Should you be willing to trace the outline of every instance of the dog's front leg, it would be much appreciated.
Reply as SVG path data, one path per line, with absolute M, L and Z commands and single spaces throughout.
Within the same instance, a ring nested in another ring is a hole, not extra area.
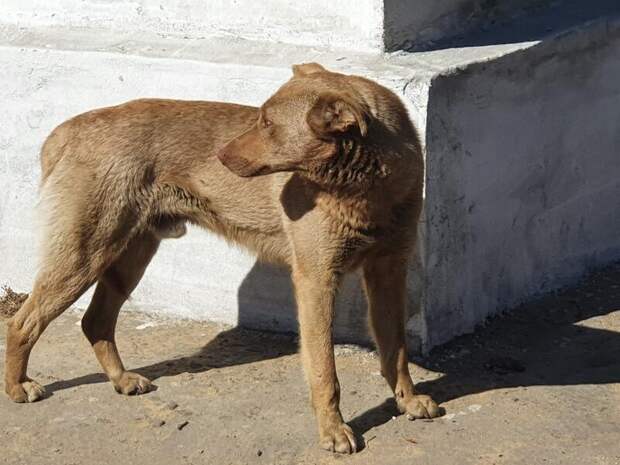
M 310 386 L 311 400 L 317 418 L 321 448 L 341 453 L 351 453 L 356 451 L 356 442 L 351 428 L 344 423 L 339 407 L 340 391 L 335 365 L 332 334 L 332 325 L 334 310 L 334 300 L 338 282 L 337 275 L 330 273 L 320 273 L 316 271 L 306 273 L 298 268 L 293 271 L 293 278 L 298 308 L 301 342 L 301 353 L 305 372 Z
M 409 372 L 405 335 L 406 286 L 407 258 L 399 256 L 384 256 L 368 259 L 363 268 L 364 286 L 368 301 L 370 325 L 379 351 L 381 363 L 381 372 L 394 393 L 397 404 L 400 411 L 407 414 L 409 419 L 424 418 L 433 418 L 440 415 L 440 410 L 435 402 L 429 396 L 417 394 Z

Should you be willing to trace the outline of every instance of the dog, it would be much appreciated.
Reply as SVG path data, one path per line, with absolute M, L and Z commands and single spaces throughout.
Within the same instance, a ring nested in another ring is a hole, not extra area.
M 343 454 L 357 451 L 355 435 L 343 419 L 339 407 L 340 390 L 335 368 L 332 334 L 335 296 L 343 274 L 360 269 L 368 304 L 370 326 L 380 355 L 381 372 L 393 391 L 399 410 L 413 419 L 438 417 L 439 407 L 429 396 L 417 394 L 409 372 L 405 335 L 407 262 L 414 250 L 416 228 L 422 204 L 423 156 L 419 137 L 401 101 L 393 92 L 366 78 L 332 72 L 313 62 L 293 66 L 293 77 L 259 108 L 218 102 L 145 99 L 83 113 L 59 125 L 47 138 L 41 150 L 41 215 L 43 220 L 41 262 L 30 297 L 8 323 L 4 390 L 15 402 L 32 402 L 44 397 L 44 388 L 26 375 L 30 351 L 48 324 L 95 284 L 94 296 L 82 320 L 82 328 L 111 383 L 119 394 L 145 394 L 153 387 L 148 379 L 125 369 L 114 341 L 115 326 L 120 308 L 137 285 L 162 239 L 183 235 L 186 221 L 205 228 L 253 251 L 262 260 L 290 267 L 298 309 L 301 353 L 322 448 Z

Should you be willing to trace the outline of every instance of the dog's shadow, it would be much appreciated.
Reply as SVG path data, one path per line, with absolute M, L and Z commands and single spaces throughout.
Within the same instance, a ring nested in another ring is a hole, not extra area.
M 537 299 L 508 314 L 494 318 L 474 333 L 457 338 L 448 344 L 433 350 L 429 356 L 422 358 L 413 357 L 415 362 L 442 375 L 436 379 L 417 383 L 419 392 L 432 395 L 436 401 L 443 403 L 460 397 L 496 389 L 522 386 L 555 385 L 604 384 L 620 382 L 620 333 L 598 327 L 595 321 L 588 324 L 585 320 L 608 314 L 620 309 L 620 263 L 587 278 L 577 287 Z M 171 359 L 133 370 L 153 380 L 163 376 L 204 372 L 210 369 L 252 363 L 295 353 L 299 350 L 295 334 L 273 334 L 237 327 L 219 334 L 196 353 L 190 356 Z M 348 422 L 358 435 L 387 422 L 394 416 L 399 414 L 392 398 L 354 418 Z M 56 382 L 47 386 L 48 393 L 78 385 L 105 382 L 106 378 L 99 373 L 69 380 Z M 249 274 L 250 280 L 260 279 L 261 287 L 271 282 L 274 287 L 281 287 L 281 283 L 268 277 Z M 240 312 L 251 311 L 248 299 L 240 295 Z M 250 282 L 240 288 L 240 294 L 256 284 Z M 294 321 L 294 310 L 290 307 L 292 321 Z M 273 293 L 281 292 L 274 288 Z

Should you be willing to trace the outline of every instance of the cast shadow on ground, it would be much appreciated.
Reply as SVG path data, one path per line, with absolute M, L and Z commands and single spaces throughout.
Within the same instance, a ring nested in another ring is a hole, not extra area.
M 565 386 L 583 384 L 620 383 L 620 333 L 600 327 L 600 322 L 588 319 L 609 314 L 620 309 L 620 263 L 603 270 L 591 275 L 576 287 L 542 297 L 507 314 L 493 318 L 473 334 L 462 336 L 443 346 L 433 350 L 429 356 L 415 360 L 419 365 L 444 375 L 437 379 L 419 382 L 417 386 L 419 391 L 431 395 L 440 403 L 464 396 L 496 389 L 545 385 Z M 277 334 L 235 328 L 219 334 L 194 355 L 164 361 L 135 369 L 140 373 L 154 380 L 162 376 L 172 376 L 186 372 L 197 373 L 211 369 L 256 362 L 297 352 L 297 343 L 295 335 Z M 388 399 L 381 404 L 357 416 L 349 422 L 359 436 L 398 414 L 393 400 Z M 83 377 L 53 383 L 47 387 L 50 392 L 82 384 L 106 382 L 104 375 L 94 374 Z

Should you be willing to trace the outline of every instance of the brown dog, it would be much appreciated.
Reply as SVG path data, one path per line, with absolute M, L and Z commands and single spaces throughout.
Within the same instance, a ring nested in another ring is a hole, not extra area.
M 97 281 L 96 291 L 81 323 L 98 359 L 116 390 L 127 395 L 148 392 L 150 381 L 123 368 L 113 335 L 119 309 L 138 283 L 162 238 L 183 235 L 185 221 L 200 225 L 253 250 L 259 258 L 291 267 L 298 306 L 302 355 L 323 448 L 345 453 L 356 451 L 354 434 L 341 417 L 331 329 L 337 288 L 342 274 L 361 267 L 369 306 L 369 319 L 381 358 L 381 371 L 395 394 L 399 409 L 413 418 L 436 417 L 440 411 L 430 397 L 416 394 L 408 369 L 404 327 L 407 260 L 412 251 L 422 199 L 423 162 L 419 138 L 400 100 L 391 92 L 368 79 L 329 72 L 316 63 L 294 66 L 294 76 L 260 108 L 221 103 L 162 100 L 139 100 L 82 114 L 57 127 L 42 146 L 42 205 L 45 218 L 42 261 L 32 293 L 8 325 L 5 377 L 5 391 L 16 402 L 31 402 L 43 397 L 44 389 L 25 375 L 30 351 L 46 326 Z

